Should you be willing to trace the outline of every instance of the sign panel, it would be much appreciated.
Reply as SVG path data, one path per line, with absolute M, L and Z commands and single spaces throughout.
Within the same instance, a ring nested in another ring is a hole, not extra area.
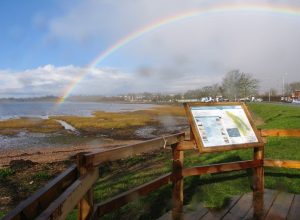
M 197 104 L 195 103 L 186 103 L 185 106 L 195 139 L 200 150 L 204 152 L 218 151 L 232 149 L 237 149 L 247 145 L 248 146 L 255 146 L 253 145 L 261 142 L 257 135 L 257 131 L 253 124 L 249 115 L 245 111 L 246 106 L 242 103 L 232 103 L 224 104 L 220 103 L 216 104 L 211 104 L 206 105 L 202 103 Z

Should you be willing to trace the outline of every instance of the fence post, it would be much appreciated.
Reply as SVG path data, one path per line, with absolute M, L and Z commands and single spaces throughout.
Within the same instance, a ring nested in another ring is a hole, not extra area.
M 261 166 L 254 168 L 253 179 L 253 191 L 258 192 L 259 192 L 263 193 L 264 189 L 264 170 L 263 163 Z M 256 160 L 264 160 L 264 146 L 262 147 L 255 147 L 254 150 L 253 159 Z
M 253 179 L 253 190 L 257 192 L 264 192 L 264 165 L 262 164 L 261 166 L 257 167 L 254 168 Z M 254 148 L 253 157 L 254 160 L 264 160 L 264 146 L 262 147 L 256 147 Z
M 85 195 L 80 201 L 78 204 L 78 220 L 85 220 L 89 218 L 92 215 L 93 211 L 93 188 L 90 188 Z M 81 176 L 85 176 L 88 171 L 86 163 L 82 154 L 80 153 L 78 154 L 77 155 L 77 165 L 80 177 Z
M 182 214 L 183 208 L 183 179 L 182 172 L 184 156 L 184 152 L 182 151 L 177 150 L 177 145 L 179 144 L 175 144 L 171 146 L 172 148 L 173 163 L 172 168 L 172 180 L 173 184 L 172 197 L 172 216 L 173 220 L 179 220 L 183 219 L 183 212 Z

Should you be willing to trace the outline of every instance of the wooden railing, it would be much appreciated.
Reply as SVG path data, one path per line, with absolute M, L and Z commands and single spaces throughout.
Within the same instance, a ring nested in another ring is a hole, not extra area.
M 263 190 L 263 166 L 276 167 L 295 168 L 300 169 L 300 161 L 279 160 L 263 158 L 263 147 L 259 146 L 254 149 L 253 160 L 235 162 L 194 167 L 183 168 L 184 151 L 189 150 L 195 150 L 195 145 L 190 141 L 184 141 L 184 133 L 177 134 L 151 140 L 128 146 L 120 147 L 114 149 L 84 154 L 78 154 L 77 165 L 72 166 L 49 183 L 36 193 L 21 203 L 7 215 L 2 220 L 15 219 L 65 219 L 68 214 L 77 206 L 78 212 L 78 219 L 97 219 L 105 214 L 113 211 L 120 207 L 165 185 L 172 183 L 173 187 L 172 199 L 173 203 L 173 217 L 175 218 L 182 211 L 183 199 L 183 178 L 188 176 L 242 170 L 251 168 L 254 169 L 254 177 L 253 188 L 258 191 Z M 99 165 L 106 161 L 112 161 L 163 148 L 167 146 L 171 146 L 173 158 L 173 166 L 172 173 L 168 173 L 160 177 L 142 185 L 97 204 L 93 204 L 93 186 L 99 178 Z M 261 130 L 262 137 L 273 136 L 279 136 L 300 137 L 300 130 Z
M 27 199 L 19 204 L 16 208 L 4 216 L 3 220 L 8 220 L 12 219 L 17 220 L 46 219 L 65 219 L 68 214 L 77 206 L 79 211 L 79 219 L 85 219 L 90 218 L 94 214 L 106 213 L 115 207 L 119 207 L 125 202 L 130 201 L 134 194 L 138 193 L 142 195 L 146 194 L 168 183 L 170 178 L 170 174 L 157 179 L 118 196 L 117 199 L 124 202 L 120 202 L 117 206 L 111 202 L 107 202 L 93 205 L 92 189 L 94 183 L 99 179 L 99 165 L 106 161 L 111 161 L 153 151 L 172 145 L 176 144 L 184 140 L 184 133 L 176 134 L 154 139 L 136 144 L 88 154 L 78 154 L 77 161 L 77 165 L 73 165 L 54 179 L 44 187 Z M 93 207 L 97 207 L 96 212 Z M 110 201 L 114 201 L 113 197 Z
M 273 136 L 274 137 L 300 137 L 300 129 L 288 129 L 290 130 L 284 129 L 271 129 L 269 130 L 261 130 L 261 136 L 264 138 Z M 270 159 L 264 159 L 264 166 L 267 167 L 274 167 L 287 168 L 300 169 L 300 159 L 299 161 L 293 160 L 288 160 Z M 300 148 L 300 144 L 299 142 L 299 146 Z

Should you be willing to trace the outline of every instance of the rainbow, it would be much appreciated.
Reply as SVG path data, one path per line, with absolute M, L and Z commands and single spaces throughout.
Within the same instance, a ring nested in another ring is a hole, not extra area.
M 245 12 L 260 13 L 283 14 L 285 15 L 300 16 L 300 7 L 282 6 L 284 5 L 276 6 L 268 4 L 250 5 L 244 5 L 246 4 L 238 5 L 234 4 L 232 5 L 219 5 L 208 8 L 193 10 L 186 12 L 163 18 L 147 25 L 139 29 L 134 31 L 123 38 L 119 40 L 95 57 L 90 64 L 86 66 L 85 70 L 70 83 L 65 90 L 64 94 L 58 101 L 58 103 L 63 103 L 65 99 L 69 96 L 74 89 L 91 69 L 96 66 L 100 63 L 106 58 L 121 48 L 137 39 L 147 34 L 163 27 L 186 19 L 190 19 L 197 16 L 202 16 L 211 14 L 230 13 L 237 12 L 241 13 Z

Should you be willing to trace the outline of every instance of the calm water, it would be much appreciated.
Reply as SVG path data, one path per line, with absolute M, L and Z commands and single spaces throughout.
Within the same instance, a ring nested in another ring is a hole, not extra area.
M 106 111 L 110 112 L 131 111 L 145 109 L 149 109 L 155 106 L 151 104 L 137 104 L 115 103 L 107 103 L 85 102 L 66 102 L 60 105 L 53 102 L 8 102 L 6 103 L 0 103 L 0 119 L 4 120 L 9 118 L 28 117 L 45 117 L 55 115 L 68 115 L 89 116 L 95 111 Z

